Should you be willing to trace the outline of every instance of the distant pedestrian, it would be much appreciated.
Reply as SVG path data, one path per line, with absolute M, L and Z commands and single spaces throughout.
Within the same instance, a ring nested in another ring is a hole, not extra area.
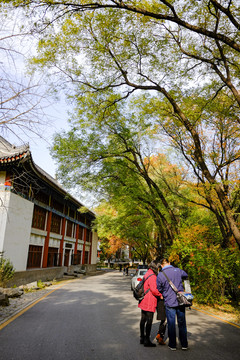
M 126 268 L 125 273 L 126 271 L 126 276 L 128 276 L 129 265 L 127 265 Z
M 140 332 L 140 344 L 144 344 L 145 347 L 153 347 L 157 345 L 151 342 L 150 337 L 154 313 L 156 309 L 157 303 L 157 297 L 162 297 L 162 295 L 157 289 L 156 278 L 157 280 L 158 269 L 157 265 L 152 261 L 148 266 L 148 270 L 144 277 L 146 279 L 144 285 L 144 291 L 147 292 L 142 301 L 140 301 L 138 307 L 141 308 Z
M 178 268 L 172 266 L 167 258 L 160 260 L 160 264 L 162 269 L 159 273 L 157 277 L 157 288 L 163 295 L 165 307 L 168 326 L 168 333 L 169 341 L 168 345 L 171 350 L 176 350 L 176 332 L 175 319 L 177 315 L 177 317 L 179 332 L 179 337 L 181 344 L 183 350 L 187 350 L 188 346 L 186 321 L 185 314 L 185 307 L 178 305 L 176 294 L 169 284 L 169 283 L 163 272 L 165 272 L 168 277 L 173 283 L 179 291 L 184 291 L 182 281 L 188 277 L 188 274 L 184 271 Z

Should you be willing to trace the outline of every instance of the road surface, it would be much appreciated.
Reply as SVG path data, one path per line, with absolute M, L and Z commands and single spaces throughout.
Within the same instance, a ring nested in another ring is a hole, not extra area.
M 68 283 L 50 294 L 10 323 L 0 331 L 0 360 L 7 360 L 135 360 L 169 360 L 173 359 L 210 360 L 240 360 L 240 328 L 236 327 L 195 310 L 187 310 L 187 317 L 189 350 L 183 352 L 179 346 L 177 351 L 172 351 L 166 346 L 159 346 L 152 348 L 147 348 L 139 344 L 139 329 L 140 311 L 130 289 L 130 276 L 124 276 L 118 271 L 106 272 L 106 274 L 78 279 Z M 152 330 L 152 340 L 155 336 L 158 328 L 158 322 L 155 315 Z

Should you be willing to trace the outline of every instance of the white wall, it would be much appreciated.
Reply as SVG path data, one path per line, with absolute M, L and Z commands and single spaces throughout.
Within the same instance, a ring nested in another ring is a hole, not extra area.
M 0 191 L 0 198 L 4 199 L 4 205 L 0 209 L 0 251 L 4 251 L 4 256 L 10 259 L 16 271 L 22 271 L 26 270 L 28 253 L 29 244 L 30 240 L 33 211 L 34 204 L 31 202 L 23 198 L 8 191 Z
M 5 186 L 4 186 L 6 175 L 6 171 L 0 171 L 0 252 L 4 251 L 3 250 L 3 245 L 5 232 L 6 218 L 7 212 L 5 208 L 5 202 L 9 200 L 6 200 L 5 197 Z
M 1 191 L 0 189 L 0 252 L 4 251 L 3 250 L 3 247 L 5 235 L 7 218 L 7 211 L 10 193 L 3 190 Z
M 98 236 L 96 232 L 93 232 L 92 237 L 92 245 L 91 260 L 91 264 L 96 264 L 97 262 L 97 254 L 98 240 Z

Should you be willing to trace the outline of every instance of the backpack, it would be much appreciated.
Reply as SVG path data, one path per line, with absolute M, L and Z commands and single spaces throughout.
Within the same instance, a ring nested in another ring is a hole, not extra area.
M 155 274 L 150 274 L 145 280 L 144 276 L 143 278 L 138 284 L 133 291 L 133 295 L 136 300 L 141 301 L 142 301 L 144 297 L 150 290 L 149 288 L 145 293 L 144 290 L 144 284 L 147 279 L 151 276 Z

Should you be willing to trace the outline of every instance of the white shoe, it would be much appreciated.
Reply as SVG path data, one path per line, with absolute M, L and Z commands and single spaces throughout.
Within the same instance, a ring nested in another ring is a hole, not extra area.
M 178 350 L 175 348 L 171 348 L 173 347 L 168 346 L 169 349 L 173 351 L 174 351 Z

